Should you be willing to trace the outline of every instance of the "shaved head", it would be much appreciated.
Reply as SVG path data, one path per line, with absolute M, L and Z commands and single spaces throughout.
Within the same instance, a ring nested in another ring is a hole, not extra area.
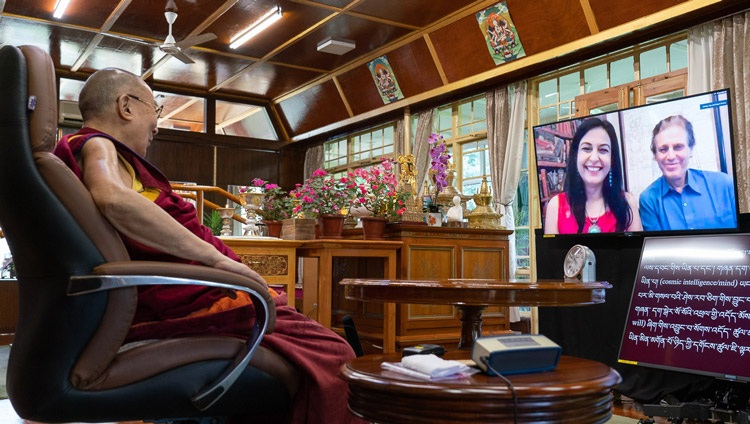
M 146 87 L 145 83 L 136 75 L 130 72 L 115 68 L 106 68 L 96 72 L 89 77 L 85 83 L 79 95 L 79 106 L 84 122 L 93 118 L 101 117 L 110 110 L 114 111 L 115 104 L 119 96 L 125 93 L 135 90 L 139 87 Z

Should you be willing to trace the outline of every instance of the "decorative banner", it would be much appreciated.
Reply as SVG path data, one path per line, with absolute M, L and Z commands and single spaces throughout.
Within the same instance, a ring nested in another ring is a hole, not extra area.
M 404 98 L 395 76 L 386 56 L 382 56 L 368 63 L 368 67 L 370 71 L 376 86 L 384 103 L 387 104 L 394 101 L 399 100 Z
M 493 6 L 476 14 L 477 21 L 481 30 L 484 35 L 490 54 L 497 65 L 525 56 L 525 52 L 523 48 L 505 2 L 501 2 L 495 6 Z

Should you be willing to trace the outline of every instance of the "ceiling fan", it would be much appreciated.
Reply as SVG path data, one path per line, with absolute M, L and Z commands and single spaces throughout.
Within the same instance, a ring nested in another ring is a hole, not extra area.
M 169 30 L 168 35 L 164 41 L 159 47 L 160 51 L 175 57 L 187 65 L 195 62 L 183 52 L 183 49 L 187 49 L 193 46 L 207 42 L 217 38 L 213 33 L 205 33 L 200 35 L 189 37 L 183 40 L 176 42 L 172 32 L 172 26 L 178 16 L 176 4 L 173 0 L 168 0 L 166 4 L 164 15 L 169 25 Z

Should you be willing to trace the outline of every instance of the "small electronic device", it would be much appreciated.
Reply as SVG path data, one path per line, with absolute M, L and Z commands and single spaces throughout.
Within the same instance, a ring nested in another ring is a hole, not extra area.
M 508 334 L 479 338 L 475 340 L 471 357 L 478 367 L 488 374 L 493 376 L 497 373 L 504 375 L 540 372 L 552 370 L 556 368 L 562 351 L 561 347 L 543 335 L 537 334 Z
M 592 282 L 596 281 L 595 271 L 596 263 L 595 256 L 592 250 L 585 246 L 578 244 L 572 247 L 568 252 L 564 260 L 563 269 L 566 282 Z
M 403 357 L 412 355 L 421 354 L 433 354 L 437 356 L 441 356 L 445 353 L 445 349 L 442 346 L 434 344 L 422 344 L 404 348 L 402 352 Z

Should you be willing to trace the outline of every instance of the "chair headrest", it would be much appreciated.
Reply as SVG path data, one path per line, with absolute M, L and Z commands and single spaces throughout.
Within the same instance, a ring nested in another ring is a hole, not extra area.
M 32 110 L 30 114 L 29 134 L 33 152 L 45 151 L 50 152 L 54 149 L 57 138 L 57 120 L 58 94 L 56 88 L 56 81 L 54 65 L 48 53 L 36 46 L 20 46 L 27 65 L 29 102 L 27 106 Z

